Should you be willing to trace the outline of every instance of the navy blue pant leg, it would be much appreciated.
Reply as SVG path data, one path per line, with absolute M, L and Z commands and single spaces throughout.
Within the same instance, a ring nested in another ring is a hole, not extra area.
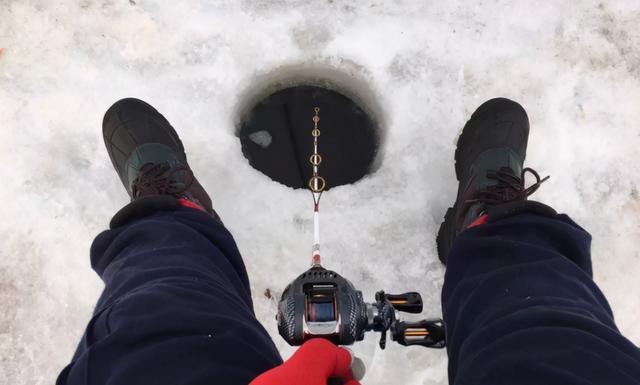
M 243 262 L 231 235 L 222 224 L 196 209 L 182 208 L 175 211 L 161 211 L 100 234 L 91 247 L 92 266 L 105 282 L 105 288 L 72 362 L 60 375 L 57 384 L 136 384 L 206 384 L 245 385 L 261 373 L 281 363 L 279 354 L 268 334 L 256 319 L 253 311 L 249 283 Z
M 593 281 L 590 254 L 590 235 L 564 215 L 549 217 L 531 214 L 521 214 L 466 230 L 458 236 L 449 255 L 442 297 L 444 319 L 447 327 L 450 384 L 485 384 L 489 385 L 556 384 L 640 384 L 640 354 L 637 347 L 619 333 L 607 300 Z

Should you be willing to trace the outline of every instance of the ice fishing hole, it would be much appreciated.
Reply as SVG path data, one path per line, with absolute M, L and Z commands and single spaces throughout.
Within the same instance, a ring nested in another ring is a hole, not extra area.
M 313 123 L 314 107 L 320 107 L 319 122 L 318 152 L 321 157 L 319 175 L 325 179 L 327 189 L 356 182 L 377 168 L 377 156 L 380 140 L 378 122 L 369 112 L 370 108 L 362 106 L 352 98 L 327 85 L 300 84 L 281 88 L 255 99 L 242 115 L 238 124 L 237 133 L 241 142 L 243 154 L 252 166 L 274 180 L 292 188 L 307 188 L 312 172 L 311 157 L 313 153 Z

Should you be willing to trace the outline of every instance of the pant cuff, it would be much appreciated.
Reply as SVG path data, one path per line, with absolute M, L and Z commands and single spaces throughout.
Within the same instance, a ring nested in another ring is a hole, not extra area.
M 536 201 L 515 201 L 489 207 L 485 213 L 487 216 L 486 222 L 495 222 L 505 218 L 525 213 L 529 213 L 552 218 L 557 216 L 557 212 L 551 207 Z
M 148 216 L 158 211 L 174 211 L 181 207 L 180 203 L 176 198 L 166 195 L 149 195 L 137 199 L 131 202 L 118 211 L 113 217 L 110 222 L 110 228 L 113 229 L 121 226 L 132 220 Z

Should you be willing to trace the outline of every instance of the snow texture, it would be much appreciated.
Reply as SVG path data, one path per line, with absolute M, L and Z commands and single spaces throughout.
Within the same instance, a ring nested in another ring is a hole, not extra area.
M 330 72 L 344 74 L 343 86 L 380 107 L 375 113 L 384 136 L 376 171 L 356 184 L 332 189 L 323 199 L 323 262 L 352 280 L 371 300 L 376 290 L 422 292 L 426 302 L 424 316 L 439 316 L 443 268 L 436 259 L 435 234 L 446 208 L 452 203 L 456 190 L 453 165 L 454 142 L 467 118 L 483 100 L 501 95 L 520 101 L 529 112 L 532 126 L 527 165 L 552 176 L 535 197 L 568 214 L 592 233 L 595 279 L 610 300 L 620 329 L 636 344 L 640 343 L 640 279 L 640 191 L 640 127 L 640 3 L 634 1 L 525 2 L 281 0 L 266 1 L 2 0 L 0 4 L 0 179 L 2 183 L 0 286 L 0 384 L 49 384 L 70 359 L 103 285 L 89 266 L 88 251 L 93 238 L 128 199 L 103 148 L 100 123 L 104 112 L 114 101 L 127 96 L 140 97 L 157 107 L 179 130 L 198 178 L 212 195 L 215 208 L 235 236 L 251 277 L 256 311 L 285 357 L 293 352 L 276 333 L 276 300 L 287 283 L 309 266 L 312 238 L 311 194 L 286 188 L 248 166 L 234 131 L 241 106 L 273 77 L 295 74 L 321 78 Z M 388 344 L 387 351 L 378 350 L 376 334 L 352 348 L 369 367 L 363 384 L 446 384 L 446 352 Z M 275 298 L 263 295 L 268 288 Z

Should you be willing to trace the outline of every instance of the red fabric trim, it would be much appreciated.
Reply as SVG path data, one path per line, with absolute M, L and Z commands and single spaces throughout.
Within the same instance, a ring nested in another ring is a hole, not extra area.
M 488 216 L 489 215 L 485 214 L 481 216 L 469 225 L 467 228 L 471 228 L 484 224 L 488 221 Z
M 186 199 L 178 199 L 179 204 L 185 207 L 197 209 L 201 211 L 206 212 L 206 209 L 203 207 L 193 202 Z

